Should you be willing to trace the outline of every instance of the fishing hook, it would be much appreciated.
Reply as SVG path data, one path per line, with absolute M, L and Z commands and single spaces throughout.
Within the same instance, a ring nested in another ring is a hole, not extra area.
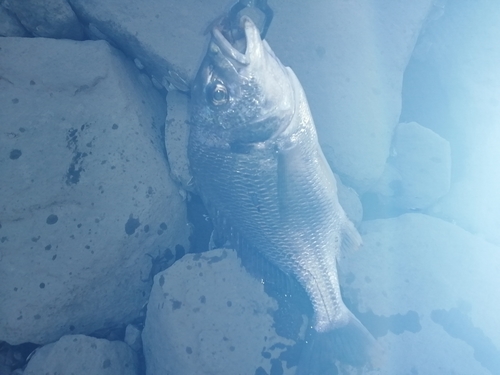
M 265 18 L 264 23 L 262 30 L 260 34 L 262 40 L 264 40 L 274 15 L 274 13 L 267 3 L 267 0 L 240 0 L 235 4 L 234 4 L 230 10 L 227 18 L 229 22 L 234 24 L 238 19 L 238 13 L 247 7 L 253 7 L 259 10 L 263 13 Z

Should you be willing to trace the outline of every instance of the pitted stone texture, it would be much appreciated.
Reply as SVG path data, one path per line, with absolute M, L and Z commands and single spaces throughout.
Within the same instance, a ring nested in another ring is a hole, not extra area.
M 14 13 L 26 29 L 31 32 L 34 36 L 43 37 L 80 40 L 84 39 L 84 30 L 71 7 L 66 0 L 24 0 L 20 1 L 14 0 L 4 0 L 3 3 L 5 7 Z
M 138 363 L 137 356 L 129 346 L 121 341 L 111 341 L 80 335 L 67 335 L 54 343 L 46 345 L 36 350 L 34 354 L 29 361 L 23 375 L 56 374 L 89 375 L 138 375 Z
M 415 122 L 399 124 L 396 129 L 392 147 L 392 154 L 388 161 L 383 175 L 372 191 L 378 194 L 380 200 L 383 204 L 405 210 L 427 208 L 449 192 L 451 177 L 451 152 L 449 142 L 431 130 L 422 126 Z
M 188 245 L 185 205 L 175 184 L 170 180 L 160 128 L 165 118 L 165 101 L 121 54 L 105 42 L 57 40 L 40 38 L 0 38 L 0 122 L 2 126 L 0 137 L 0 272 L 0 339 L 13 344 L 28 342 L 43 344 L 70 333 L 85 333 L 127 322 L 137 316 L 147 299 L 150 290 L 152 261 L 169 251 Z
M 419 214 L 406 214 L 396 218 L 364 222 L 360 229 L 364 244 L 360 251 L 346 255 L 340 263 L 343 269 L 341 280 L 344 297 L 358 307 L 360 320 L 376 335 L 386 351 L 385 363 L 381 368 L 380 375 L 417 373 L 422 374 L 447 373 L 461 375 L 474 374 L 489 375 L 498 373 L 500 369 L 500 321 L 498 317 L 498 287 L 496 282 L 500 265 L 500 248 L 493 245 L 453 224 L 430 216 Z
M 296 368 L 287 369 L 285 363 L 279 364 L 278 356 L 293 342 L 277 335 L 273 327 L 272 311 L 277 309 L 277 302 L 265 294 L 262 284 L 247 273 L 241 266 L 234 250 L 218 249 L 199 255 L 188 254 L 165 271 L 156 276 L 149 302 L 145 327 L 143 333 L 143 341 L 148 375 L 174 374 L 178 375 L 205 374 L 214 374 L 223 375 L 269 373 L 273 362 L 277 362 L 282 370 L 281 374 L 293 374 Z

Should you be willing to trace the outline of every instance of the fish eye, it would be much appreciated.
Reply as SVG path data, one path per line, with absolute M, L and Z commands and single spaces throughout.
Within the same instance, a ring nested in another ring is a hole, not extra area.
M 210 98 L 212 103 L 217 106 L 224 104 L 228 101 L 229 97 L 227 89 L 225 85 L 220 82 L 216 82 L 213 86 L 210 93 Z

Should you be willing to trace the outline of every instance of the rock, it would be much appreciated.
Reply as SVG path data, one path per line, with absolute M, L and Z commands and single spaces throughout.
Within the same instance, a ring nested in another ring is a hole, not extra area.
M 124 342 L 118 341 L 110 341 L 103 339 L 99 339 L 82 335 L 68 335 L 63 337 L 54 343 L 46 345 L 36 350 L 29 362 L 23 374 L 24 375 L 54 374 L 93 375 L 138 375 L 138 364 L 137 355 Z
M 465 0 L 457 2 L 448 2 L 444 16 L 429 29 L 420 45 L 420 57 L 434 68 L 437 73 L 436 79 L 442 86 L 443 96 L 447 100 L 441 104 L 445 107 L 450 121 L 442 126 L 449 133 L 458 138 L 453 148 L 454 164 L 459 166 L 455 170 L 455 178 L 449 195 L 430 211 L 434 215 L 453 221 L 470 231 L 500 245 L 500 194 L 500 167 L 498 163 L 500 146 L 500 129 L 497 122 L 500 117 L 500 43 L 491 42 L 500 39 L 500 2 L 493 0 Z
M 146 77 L 106 42 L 57 40 L 41 38 L 0 38 L 0 64 L 2 71 L 0 82 L 0 122 L 2 126 L 0 137 L 0 247 L 0 275 L 0 339 L 14 345 L 26 342 L 41 344 L 54 341 L 67 333 L 86 333 L 127 323 L 138 316 L 148 297 L 152 281 L 152 270 L 158 271 L 172 263 L 175 251 L 183 252 L 189 243 L 185 204 L 175 184 L 170 180 L 160 128 L 165 119 L 165 103 Z
M 21 37 L 28 36 L 29 33 L 27 31 L 22 25 L 13 13 L 4 8 L 0 2 L 0 36 L 4 37 L 15 36 Z
M 124 342 L 128 344 L 135 352 L 138 352 L 142 350 L 142 342 L 141 335 L 142 331 L 135 326 L 130 324 L 126 327 L 125 333 Z
M 11 0 L 4 0 L 3 5 L 15 14 L 24 27 L 34 35 L 40 37 L 82 40 L 84 39 L 84 31 L 71 7 L 66 0 L 25 0 L 21 1 Z
M 252 277 L 241 267 L 234 250 L 218 249 L 202 254 L 188 254 L 164 272 L 156 275 L 149 302 L 143 337 L 147 374 L 155 375 L 168 374 L 184 375 L 199 374 L 216 374 L 220 375 L 273 373 L 290 374 L 294 373 L 294 368 L 289 368 L 277 358 L 294 342 L 277 335 L 273 326 L 272 312 L 277 309 L 277 302 L 266 295 L 260 281 Z
M 449 192 L 451 175 L 451 158 L 449 142 L 432 131 L 414 122 L 399 124 L 395 132 L 393 143 L 393 154 L 388 160 L 385 172 L 373 190 L 378 196 L 382 203 L 405 210 L 414 209 L 425 209 Z
M 167 116 L 165 124 L 165 145 L 172 177 L 175 181 L 179 182 L 183 189 L 187 191 L 194 191 L 194 187 L 192 181 L 192 176 L 189 169 L 189 162 L 187 154 L 187 147 L 189 135 L 188 100 L 187 95 L 176 90 L 170 90 L 167 96 Z
M 343 295 L 349 304 L 355 306 L 361 321 L 371 330 L 386 350 L 387 358 L 380 374 L 430 374 L 441 373 L 490 375 L 500 373 L 500 321 L 498 317 L 497 281 L 500 267 L 500 249 L 452 224 L 423 214 L 406 214 L 396 218 L 375 220 L 364 222 L 361 228 L 364 244 L 362 249 L 345 257 L 339 264 L 350 272 L 342 272 Z

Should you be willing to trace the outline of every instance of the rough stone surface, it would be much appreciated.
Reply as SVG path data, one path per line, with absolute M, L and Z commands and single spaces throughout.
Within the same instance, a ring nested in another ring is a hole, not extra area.
M 25 0 L 21 1 L 11 0 L 4 0 L 3 5 L 14 13 L 27 30 L 29 30 L 34 36 L 43 37 L 80 40 L 84 39 L 84 30 L 72 9 L 66 0 Z
M 90 337 L 83 335 L 68 335 L 63 337 L 54 343 L 46 345 L 36 350 L 28 363 L 23 375 L 56 374 L 89 375 L 138 375 L 138 363 L 137 356 L 128 345 L 120 341 L 111 341 Z
M 436 69 L 446 100 L 445 104 L 449 115 L 448 133 L 458 136 L 460 143 L 453 151 L 454 157 L 462 161 L 449 195 L 432 210 L 432 214 L 451 220 L 470 231 L 500 245 L 500 194 L 500 163 L 499 165 L 500 135 L 499 119 L 500 115 L 500 43 L 492 42 L 500 39 L 500 2 L 493 0 L 464 0 L 447 2 L 444 16 L 426 34 L 420 46 L 420 56 Z
M 399 124 L 396 129 L 392 147 L 392 154 L 388 161 L 383 175 L 373 190 L 378 194 L 380 201 L 387 205 L 406 210 L 411 209 L 423 209 L 428 207 L 448 192 L 450 187 L 451 173 L 451 158 L 449 142 L 432 131 L 414 122 Z
M 342 276 L 344 295 L 360 312 L 360 319 L 375 335 L 386 350 L 387 357 L 380 374 L 431 374 L 442 373 L 462 375 L 473 374 L 497 375 L 500 371 L 500 330 L 498 288 L 496 282 L 500 265 L 500 249 L 457 226 L 436 218 L 420 214 L 406 214 L 396 218 L 363 222 L 361 228 L 364 244 L 363 250 L 349 255 L 340 264 L 350 271 Z
M 47 343 L 69 333 L 86 333 L 126 322 L 137 316 L 147 299 L 150 289 L 152 263 L 168 253 L 187 246 L 186 208 L 178 189 L 170 179 L 160 129 L 165 117 L 165 103 L 146 77 L 140 75 L 136 68 L 106 42 L 57 40 L 40 38 L 0 38 L 0 122 L 2 126 L 0 137 L 0 275 L 0 339 L 13 344 L 26 342 Z
M 296 72 L 307 94 L 325 153 L 337 173 L 347 177 L 346 182 L 362 190 L 366 189 L 381 176 L 389 153 L 392 131 L 397 124 L 400 111 L 400 98 L 403 73 L 426 14 L 432 7 L 433 0 L 406 2 L 389 0 L 382 3 L 358 2 L 336 2 L 321 0 L 305 5 L 301 0 L 270 4 L 276 13 L 268 35 L 268 41 L 279 58 Z M 107 38 L 142 63 L 157 83 L 168 86 L 169 82 L 181 90 L 188 90 L 205 50 L 208 38 L 204 33 L 211 23 L 235 3 L 224 0 L 201 2 L 193 0 L 178 2 L 153 1 L 139 5 L 131 0 L 123 1 L 69 0 L 76 12 L 97 38 Z
M 154 375 L 170 374 L 183 375 L 197 374 L 201 375 L 216 374 L 220 375 L 273 373 L 270 367 L 275 366 L 276 373 L 293 374 L 294 368 L 289 369 L 276 358 L 293 342 L 277 335 L 273 327 L 272 311 L 277 309 L 277 302 L 265 294 L 262 283 L 252 277 L 241 267 L 234 251 L 226 249 L 218 249 L 199 255 L 188 254 L 164 272 L 156 275 L 148 306 L 146 322 L 143 334 L 143 339 L 147 370 L 147 374 Z
M 0 36 L 5 37 L 23 37 L 29 34 L 16 17 L 13 13 L 3 7 L 0 2 Z

